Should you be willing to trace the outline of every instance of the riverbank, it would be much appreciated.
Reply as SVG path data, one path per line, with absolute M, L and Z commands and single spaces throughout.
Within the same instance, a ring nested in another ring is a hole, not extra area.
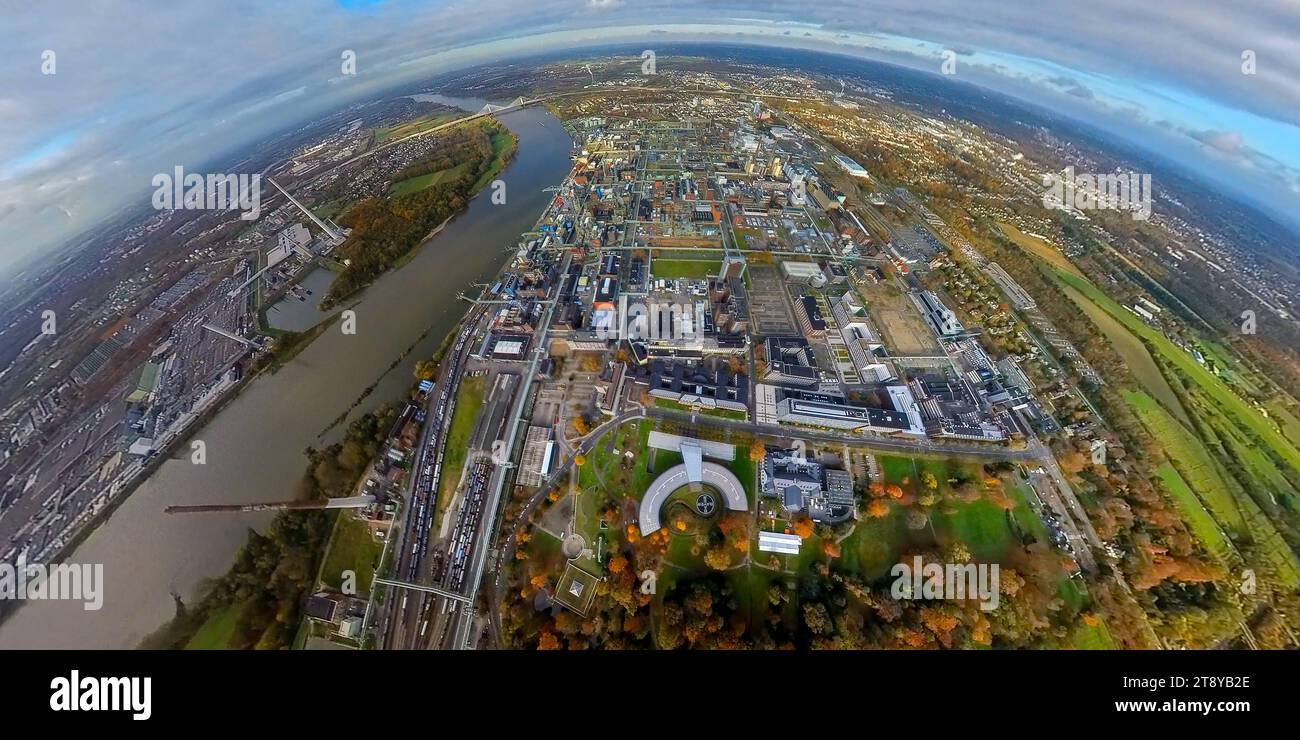
M 327 310 L 365 289 L 385 274 L 409 264 L 429 240 L 450 222 L 465 212 L 472 201 L 512 160 L 518 148 L 518 136 L 493 119 L 481 119 L 464 126 L 478 129 L 479 138 L 464 142 L 458 150 L 442 158 L 463 160 L 445 169 L 403 180 L 396 184 L 387 197 L 365 199 L 350 207 L 342 222 L 353 231 L 334 254 L 347 265 L 344 272 L 336 276 L 320 305 L 321 310 Z M 431 219 L 436 225 L 418 238 L 409 233 L 424 223 L 426 230 Z M 404 186 L 413 181 L 424 181 L 418 189 L 410 190 Z M 399 249 L 394 243 L 410 237 L 410 243 Z M 416 162 L 405 169 L 420 171 L 422 162 Z M 448 175 L 445 179 L 426 179 L 431 175 Z M 463 130 L 459 125 L 450 132 Z
M 238 504 L 288 498 L 302 477 L 305 448 L 332 443 L 341 437 L 342 425 L 336 422 L 340 412 L 372 385 L 371 393 L 347 414 L 345 423 L 409 391 L 416 360 L 432 356 L 465 313 L 455 294 L 498 273 L 504 258 L 501 248 L 515 243 L 553 196 L 543 190 L 561 180 L 570 168 L 571 138 L 539 108 L 506 113 L 501 120 L 520 136 L 518 152 L 500 178 L 509 183 L 510 208 L 494 205 L 486 193 L 476 198 L 402 269 L 390 271 L 349 304 L 358 314 L 356 334 L 325 331 L 275 372 L 261 374 L 196 431 L 206 444 L 208 465 L 192 465 L 188 458 L 164 460 L 113 514 L 68 555 L 69 562 L 104 563 L 107 583 L 103 610 L 88 613 L 71 602 L 32 602 L 0 626 L 0 648 L 77 649 L 132 648 L 175 614 L 174 593 L 191 603 L 204 582 L 227 571 L 251 528 L 262 532 L 273 519 L 267 512 L 181 516 L 163 515 L 166 506 L 193 504 Z M 407 357 L 393 368 L 393 358 L 405 352 Z M 333 422 L 332 430 L 322 439 L 319 434 Z

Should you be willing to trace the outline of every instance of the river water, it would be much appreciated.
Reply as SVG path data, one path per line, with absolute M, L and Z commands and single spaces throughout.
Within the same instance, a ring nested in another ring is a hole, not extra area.
M 560 123 L 542 108 L 529 108 L 504 115 L 501 120 L 519 136 L 519 151 L 500 178 L 506 182 L 506 205 L 493 205 L 488 187 L 405 267 L 385 275 L 360 296 L 354 336 L 331 328 L 278 372 L 258 379 L 195 436 L 206 443 L 207 464 L 194 466 L 187 455 L 165 463 L 66 559 L 71 563 L 104 563 L 103 608 L 85 612 L 79 602 L 30 602 L 0 626 L 0 648 L 132 648 L 174 614 L 173 592 L 190 601 L 203 580 L 224 574 L 250 528 L 263 527 L 272 517 L 269 513 L 164 515 L 165 505 L 286 500 L 294 496 L 306 463 L 303 450 L 335 441 L 346 424 L 319 435 L 373 383 L 377 387 L 349 415 L 349 420 L 385 402 L 402 398 L 410 386 L 415 361 L 430 356 L 468 307 L 455 294 L 491 277 L 504 263 L 519 234 L 530 228 L 551 196 L 542 189 L 560 183 L 569 168 L 570 139 Z M 388 366 L 428 330 L 425 336 L 395 369 Z M 456 101 L 476 113 L 483 101 Z

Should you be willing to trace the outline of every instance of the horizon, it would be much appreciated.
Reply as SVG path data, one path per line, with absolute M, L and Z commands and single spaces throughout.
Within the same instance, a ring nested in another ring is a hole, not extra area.
M 226 157 L 326 111 L 377 98 L 402 86 L 483 65 L 552 54 L 577 55 L 594 48 L 645 43 L 772 47 L 868 60 L 933 74 L 937 83 L 943 52 L 952 51 L 957 61 L 954 79 L 1099 130 L 1196 175 L 1206 189 L 1219 190 L 1300 235 L 1300 168 L 1299 87 L 1276 81 L 1278 58 L 1260 59 L 1257 76 L 1235 71 L 1248 85 L 1219 89 L 1218 100 L 1189 80 L 1163 79 L 1151 72 L 1120 77 L 1079 50 L 1101 42 L 1081 33 L 1074 50 L 1033 55 L 1004 39 L 1000 48 L 941 40 L 929 40 L 879 29 L 853 30 L 827 22 L 745 17 L 739 26 L 702 23 L 627 23 L 638 13 L 617 3 L 588 1 L 587 27 L 555 30 L 574 3 L 547 3 L 550 23 L 469 26 L 440 46 L 399 38 L 370 50 L 358 43 L 356 79 L 337 76 L 337 53 L 349 33 L 331 26 L 328 39 L 300 45 L 256 81 L 225 80 L 217 97 L 181 100 L 153 112 L 153 121 L 142 121 L 150 107 L 137 88 L 150 80 L 133 80 L 118 92 L 87 94 L 78 66 L 86 52 L 71 51 L 58 57 L 56 74 L 40 75 L 40 43 L 24 41 L 34 55 L 26 74 L 10 68 L 7 88 L 33 98 L 0 97 L 0 109 L 14 114 L 0 128 L 0 242 L 15 246 L 0 252 L 0 273 L 9 278 L 63 252 L 144 197 L 152 173 Z M 413 20 L 434 18 L 399 3 L 342 3 L 317 21 L 324 27 L 341 15 L 364 28 L 400 17 Z M 73 86 L 80 113 L 68 120 L 34 114 L 58 98 L 42 87 Z M 1177 30 L 1187 35 L 1213 21 L 1202 15 Z M 1204 69 L 1214 55 L 1209 48 L 1197 48 L 1203 58 L 1187 67 Z M 1277 92 L 1295 99 L 1296 106 L 1278 108 Z M 140 185 L 114 184 L 111 198 L 103 195 L 110 178 Z M 510 8 L 511 0 L 495 0 L 492 7 Z M 286 17 L 262 18 L 270 27 Z M 156 64 L 154 56 L 134 63 Z M 1283 18 L 1298 28 L 1300 18 Z M 303 5 L 325 7 L 317 0 Z

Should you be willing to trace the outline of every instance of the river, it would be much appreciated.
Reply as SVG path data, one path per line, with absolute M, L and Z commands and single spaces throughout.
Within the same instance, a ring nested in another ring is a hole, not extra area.
M 491 277 L 503 265 L 520 232 L 530 229 L 551 195 L 542 189 L 560 183 L 569 168 L 570 139 L 560 123 L 541 107 L 509 112 L 500 119 L 520 138 L 516 157 L 500 177 L 506 184 L 506 204 L 493 205 L 488 187 L 405 267 L 385 275 L 363 293 L 356 307 L 356 333 L 350 336 L 331 328 L 278 372 L 258 379 L 195 435 L 206 443 L 206 465 L 193 465 L 187 455 L 166 462 L 65 560 L 72 563 L 104 563 L 103 608 L 85 612 L 80 602 L 29 602 L 0 627 L 0 648 L 132 648 L 174 614 L 173 592 L 190 601 L 203 580 L 224 574 L 250 528 L 266 526 L 270 513 L 165 515 L 162 508 L 171 504 L 234 503 L 291 499 L 307 463 L 302 451 L 337 440 L 345 425 L 337 425 L 324 438 L 318 436 L 370 386 L 378 382 L 373 392 L 349 414 L 349 420 L 387 401 L 400 400 L 411 384 L 416 360 L 429 357 L 467 309 L 455 294 Z M 428 330 L 427 334 L 395 369 L 388 366 Z M 476 112 L 483 101 L 456 101 Z

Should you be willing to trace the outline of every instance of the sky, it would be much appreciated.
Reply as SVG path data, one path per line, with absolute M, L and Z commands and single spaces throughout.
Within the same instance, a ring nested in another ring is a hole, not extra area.
M 431 0 L 250 0 L 150 2 L 146 0 L 0 0 L 0 275 L 11 274 L 127 206 L 148 202 L 153 174 L 202 163 L 325 110 L 374 96 L 395 85 L 472 65 L 542 52 L 626 42 L 717 41 L 816 49 L 886 61 L 937 73 L 948 49 L 957 55 L 956 79 L 991 88 L 1089 122 L 1188 164 L 1216 184 L 1298 224 L 1300 209 L 1300 0 L 1089 0 L 997 0 L 824 0 L 814 3 L 765 0 Z M 356 53 L 356 75 L 340 73 L 345 50 Z

